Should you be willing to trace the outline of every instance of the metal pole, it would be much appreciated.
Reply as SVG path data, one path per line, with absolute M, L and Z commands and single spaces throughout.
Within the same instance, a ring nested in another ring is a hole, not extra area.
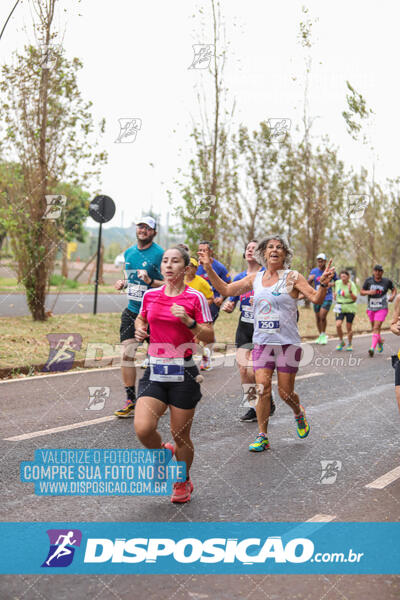
M 94 303 L 93 314 L 96 315 L 97 313 L 97 300 L 98 288 L 99 276 L 100 258 L 101 246 L 102 228 L 102 224 L 100 221 L 99 228 L 98 240 L 97 255 L 96 273 L 95 282 L 95 286 Z

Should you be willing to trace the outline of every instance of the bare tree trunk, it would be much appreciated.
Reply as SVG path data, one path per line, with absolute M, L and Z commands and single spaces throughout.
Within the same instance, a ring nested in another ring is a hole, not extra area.
M 68 257 L 67 246 L 67 242 L 64 240 L 61 245 L 62 256 L 62 260 L 61 275 L 66 278 L 68 278 Z

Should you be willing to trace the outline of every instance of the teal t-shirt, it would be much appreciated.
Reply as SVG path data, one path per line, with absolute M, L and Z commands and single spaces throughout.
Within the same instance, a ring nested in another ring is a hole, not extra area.
M 124 254 L 127 283 L 128 305 L 128 309 L 137 314 L 139 313 L 142 298 L 145 292 L 150 286 L 137 276 L 137 270 L 146 270 L 150 278 L 159 280 L 163 278 L 160 271 L 160 266 L 164 250 L 158 244 L 153 242 L 152 245 L 145 249 L 140 249 L 135 245 L 127 249 Z

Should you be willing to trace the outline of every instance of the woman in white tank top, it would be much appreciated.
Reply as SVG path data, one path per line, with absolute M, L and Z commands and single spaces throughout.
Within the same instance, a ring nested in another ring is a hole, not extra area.
M 249 450 L 257 452 L 269 448 L 267 433 L 268 420 L 270 412 L 270 401 L 272 376 L 276 366 L 278 379 L 278 388 L 280 396 L 293 410 L 297 426 L 297 433 L 300 438 L 307 438 L 310 428 L 298 396 L 294 390 L 295 378 L 301 358 L 300 338 L 297 325 L 297 301 L 300 293 L 315 304 L 322 304 L 325 297 L 328 285 L 334 274 L 331 259 L 321 277 L 318 290 L 312 288 L 301 273 L 289 269 L 293 254 L 284 237 L 277 235 L 270 235 L 260 242 L 256 251 L 257 260 L 265 267 L 266 271 L 250 274 L 239 281 L 227 284 L 214 272 L 207 249 L 199 253 L 199 259 L 206 271 L 211 284 L 224 296 L 236 296 L 254 289 L 254 332 L 253 339 L 254 347 L 252 356 L 257 386 L 262 391 L 259 395 L 256 409 L 259 432 L 254 443 L 250 444 Z

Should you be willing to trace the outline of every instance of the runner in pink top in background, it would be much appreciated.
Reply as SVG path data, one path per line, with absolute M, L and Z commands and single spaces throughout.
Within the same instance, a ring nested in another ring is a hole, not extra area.
M 211 314 L 205 296 L 185 283 L 185 277 L 190 261 L 189 255 L 182 247 L 174 247 L 164 252 L 161 264 L 161 271 L 166 285 L 156 289 L 148 290 L 143 296 L 139 314 L 135 322 L 135 338 L 139 343 L 148 337 L 148 328 L 150 324 L 149 365 L 140 381 L 134 421 L 135 430 L 139 439 L 146 448 L 155 449 L 168 448 L 177 459 L 186 463 L 187 481 L 176 481 L 173 488 L 172 502 L 182 503 L 190 501 L 193 487 L 189 474 L 194 454 L 194 450 L 190 432 L 196 406 L 201 398 L 199 371 L 193 359 L 197 340 L 209 344 L 215 341 Z M 170 411 L 170 426 L 175 445 L 169 443 L 163 444 L 157 428 L 159 419 L 166 411 L 168 407 Z

